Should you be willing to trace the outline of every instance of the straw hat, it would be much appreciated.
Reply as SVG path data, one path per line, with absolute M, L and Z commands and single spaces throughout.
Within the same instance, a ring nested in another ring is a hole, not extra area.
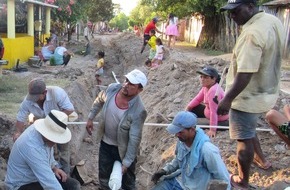
M 71 139 L 71 131 L 67 128 L 68 116 L 63 112 L 57 110 L 53 110 L 43 119 L 39 119 L 34 122 L 35 128 L 42 135 L 47 139 L 53 142 L 60 144 L 64 144 L 70 141 Z

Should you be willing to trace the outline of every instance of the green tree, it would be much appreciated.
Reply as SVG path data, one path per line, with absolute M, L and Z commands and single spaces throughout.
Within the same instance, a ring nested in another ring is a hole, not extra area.
M 72 39 L 71 38 L 71 35 L 74 29 L 77 22 L 77 21 L 81 20 L 85 20 L 85 21 L 89 20 L 93 22 L 110 20 L 113 16 L 113 7 L 112 0 L 56 0 L 46 0 L 47 3 L 51 3 L 60 7 L 56 10 L 53 10 L 52 18 L 59 24 L 57 25 L 64 25 L 66 26 L 66 30 L 68 34 L 68 40 Z
M 121 31 L 128 29 L 128 25 L 129 27 L 128 22 L 129 18 L 123 13 L 121 13 L 119 14 L 112 19 L 111 19 L 109 23 L 110 27 L 118 28 Z
M 112 0 L 88 0 L 85 2 L 89 5 L 87 7 L 88 13 L 88 17 L 91 21 L 95 22 L 100 21 L 108 21 L 113 18 L 113 5 Z
M 187 17 L 192 15 L 196 13 L 202 14 L 204 17 L 204 26 L 202 30 L 201 36 L 198 43 L 198 46 L 203 47 L 216 49 L 216 45 L 217 35 L 221 28 L 226 26 L 222 25 L 224 24 L 224 15 L 220 11 L 220 7 L 226 4 L 227 0 L 141 0 L 141 5 L 153 5 L 155 12 L 166 12 L 167 14 L 171 12 L 175 14 L 180 18 Z M 260 0 L 259 5 L 272 0 Z
M 61 26 L 65 26 L 66 30 L 66 32 L 68 35 L 68 41 L 70 41 L 72 32 L 74 31 L 77 21 L 86 18 L 87 13 L 86 8 L 84 5 L 88 1 L 84 0 L 59 0 L 54 2 L 54 6 L 55 5 L 59 6 L 59 8 L 52 11 L 52 17 L 55 22 L 56 20 L 56 25 Z
M 161 0 L 163 1 L 157 0 L 142 0 L 141 4 L 150 4 L 154 5 L 155 10 L 158 11 L 166 12 L 167 14 L 171 12 L 180 18 L 181 18 L 193 15 L 193 13 L 199 13 L 204 15 L 205 20 L 204 25 L 200 39 L 198 45 L 203 47 L 208 46 L 212 48 L 216 48 L 214 46 L 217 33 L 218 30 L 219 32 L 221 14 L 218 9 L 226 2 L 223 0 Z
M 131 12 L 129 16 L 129 24 L 132 28 L 134 25 L 138 25 L 139 27 L 143 27 L 153 18 L 157 16 L 158 17 L 161 19 L 164 18 L 164 13 L 161 11 L 157 11 L 157 9 L 153 6 L 149 4 L 142 4 L 141 0 L 137 5 Z

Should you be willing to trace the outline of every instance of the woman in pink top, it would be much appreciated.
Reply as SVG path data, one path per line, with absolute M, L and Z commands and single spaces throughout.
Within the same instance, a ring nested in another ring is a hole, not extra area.
M 190 102 L 187 106 L 185 110 L 190 111 L 196 114 L 198 118 L 205 118 L 209 119 L 209 125 L 211 126 L 215 126 L 220 125 L 227 126 L 228 124 L 228 120 L 229 116 L 227 115 L 217 115 L 217 111 L 218 105 L 214 100 L 216 92 L 218 91 L 217 96 L 218 94 L 218 101 L 220 101 L 224 96 L 224 90 L 220 87 L 218 83 L 220 79 L 220 77 L 216 69 L 212 67 L 208 66 L 201 70 L 196 72 L 200 74 L 200 82 L 202 86 L 201 90 L 199 92 Z M 216 128 L 210 128 L 210 130 L 206 133 L 211 137 L 215 137 L 216 133 Z

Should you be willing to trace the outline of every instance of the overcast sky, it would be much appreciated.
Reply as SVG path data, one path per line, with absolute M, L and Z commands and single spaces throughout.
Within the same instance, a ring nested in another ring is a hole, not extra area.
M 136 7 L 138 0 L 113 0 L 113 3 L 120 4 L 122 9 L 122 13 L 123 12 L 128 16 L 132 9 Z

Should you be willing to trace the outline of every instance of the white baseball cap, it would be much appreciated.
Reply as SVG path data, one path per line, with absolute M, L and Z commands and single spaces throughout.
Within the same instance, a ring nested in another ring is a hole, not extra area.
M 131 82 L 129 83 L 136 84 L 141 84 L 143 88 L 146 86 L 147 82 L 147 78 L 145 74 L 139 70 L 138 69 L 134 69 L 134 70 L 125 75 L 125 77 Z

